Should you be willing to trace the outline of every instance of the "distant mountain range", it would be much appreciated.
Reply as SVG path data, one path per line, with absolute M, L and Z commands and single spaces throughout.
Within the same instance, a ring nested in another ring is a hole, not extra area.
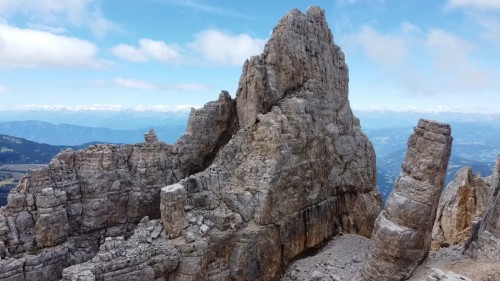
M 149 131 L 150 128 L 154 128 L 160 140 L 169 143 L 174 143 L 181 134 L 185 131 L 187 120 L 162 126 L 152 126 L 140 129 L 126 130 L 121 130 L 98 127 L 88 127 L 76 125 L 64 124 L 57 125 L 41 121 L 27 120 L 29 121 L 18 121 L 0 122 L 0 134 L 4 134 L 26 139 L 31 141 L 53 145 L 79 145 L 85 143 L 97 141 L 108 143 L 122 143 L 126 144 L 144 142 L 143 134 Z
M 0 110 L 0 122 L 35 120 L 55 124 L 69 124 L 87 127 L 109 128 L 115 130 L 133 130 L 154 127 L 178 127 L 179 125 L 185 127 L 190 111 L 186 110 L 169 111 L 153 110 L 124 109 L 119 111 L 107 110 Z
M 91 145 L 97 144 L 102 142 L 91 142 L 75 146 L 57 146 L 34 142 L 21 138 L 5 135 L 0 135 L 0 165 L 9 164 L 46 164 L 58 153 L 66 149 L 70 149 L 77 150 L 85 148 Z

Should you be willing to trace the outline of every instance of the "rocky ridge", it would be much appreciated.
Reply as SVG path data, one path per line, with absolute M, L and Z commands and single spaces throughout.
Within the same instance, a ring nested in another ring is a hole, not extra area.
M 381 198 L 375 187 L 375 157 L 372 145 L 360 129 L 359 120 L 353 116 L 348 99 L 348 69 L 342 51 L 335 45 L 323 11 L 316 7 L 310 7 L 305 15 L 295 9 L 281 19 L 261 55 L 253 57 L 245 63 L 235 102 L 224 92 L 217 101 L 207 104 L 204 108 L 192 111 L 186 133 L 173 147 L 158 141 L 148 133 L 146 143 L 123 147 L 103 145 L 76 152 L 66 151 L 57 156 L 48 168 L 31 174 L 9 197 L 8 206 L 0 212 L 0 249 L 2 253 L 0 276 L 6 280 L 49 280 L 60 278 L 62 268 L 69 266 L 62 274 L 63 280 L 275 280 L 289 261 L 340 232 L 356 233 L 370 237 L 374 221 L 380 210 Z
M 106 237 L 129 237 L 139 221 L 144 217 L 160 218 L 160 187 L 176 182 L 190 174 L 203 168 L 206 163 L 232 126 L 235 112 L 235 103 L 227 92 L 221 94 L 217 101 L 209 103 L 203 108 L 191 112 L 188 129 L 175 145 L 158 142 L 150 131 L 146 143 L 122 146 L 110 145 L 97 145 L 84 150 L 77 151 L 67 150 L 57 155 L 50 163 L 48 167 L 33 172 L 26 178 L 8 195 L 8 205 L 0 210 L 0 280 L 54 280 L 61 277 L 62 268 L 88 260 L 96 254 Z

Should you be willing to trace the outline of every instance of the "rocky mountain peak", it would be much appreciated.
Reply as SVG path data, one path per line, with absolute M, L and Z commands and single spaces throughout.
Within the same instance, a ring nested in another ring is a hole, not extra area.
M 347 96 L 348 70 L 344 60 L 344 55 L 340 48 L 334 44 L 333 37 L 325 18 L 325 11 L 318 7 L 310 7 L 305 15 L 298 10 L 293 10 L 284 16 L 275 28 L 261 55 L 252 57 L 249 61 L 245 62 L 237 93 L 237 103 L 240 128 L 245 128 L 254 124 L 257 114 L 267 112 L 283 97 L 296 95 L 302 92 L 301 98 L 307 98 L 308 94 L 314 93 L 316 98 L 321 98 L 331 110 L 338 110 L 348 103 Z
M 342 51 L 334 43 L 322 9 L 313 6 L 304 14 L 294 9 L 280 20 L 262 54 L 251 58 L 244 65 L 235 101 L 226 92 L 222 92 L 219 99 L 191 112 L 186 133 L 173 145 L 155 141 L 126 146 L 99 145 L 80 151 L 70 151 L 59 154 L 46 169 L 32 173 L 10 196 L 7 207 L 0 212 L 0 257 L 0 277 L 36 276 L 38 280 L 126 280 L 276 280 L 283 269 L 291 260 L 339 233 L 356 233 L 367 237 L 371 235 L 374 221 L 380 210 L 381 198 L 375 187 L 375 154 L 371 143 L 361 131 L 358 120 L 352 114 L 348 100 L 348 72 Z

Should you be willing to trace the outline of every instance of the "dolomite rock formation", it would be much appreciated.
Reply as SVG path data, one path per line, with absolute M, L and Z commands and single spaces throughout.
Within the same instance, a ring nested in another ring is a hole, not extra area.
M 438 249 L 444 246 L 456 245 L 466 242 L 470 234 L 472 222 L 475 217 L 480 217 L 484 214 L 490 193 L 487 182 L 479 175 L 473 175 L 471 167 L 464 167 L 457 172 L 454 179 L 446 188 L 441 196 L 432 233 L 432 249 Z
M 144 134 L 144 138 L 146 143 L 154 143 L 158 142 L 158 138 L 154 130 L 155 129 L 150 129 L 149 132 Z
M 165 227 L 167 235 L 171 238 L 175 238 L 180 236 L 182 230 L 183 230 L 186 223 L 186 216 L 185 212 L 184 207 L 186 203 L 186 192 L 183 186 L 179 184 L 176 184 L 162 188 L 161 193 L 161 216 L 163 220 L 163 226 Z
M 146 216 L 153 218 L 160 218 L 160 187 L 176 182 L 192 173 L 202 169 L 213 157 L 214 150 L 225 141 L 235 128 L 235 103 L 227 92 L 222 92 L 217 101 L 208 103 L 203 109 L 192 110 L 186 133 L 173 145 L 155 141 L 149 141 L 141 144 L 120 146 L 112 145 L 98 145 L 79 151 L 64 151 L 57 155 L 50 163 L 48 167 L 33 172 L 15 189 L 8 195 L 8 205 L 0 210 L 0 280 L 56 280 L 61 277 L 62 268 L 88 260 L 96 254 L 105 238 L 119 236 L 128 237 L 141 219 Z
M 162 189 L 162 210 L 168 206 L 187 221 L 177 237 L 180 226 L 173 226 L 169 212 L 162 212 L 163 228 L 172 227 L 174 235 L 164 230 L 160 234 L 167 246 L 157 244 L 154 239 L 150 244 L 153 248 L 135 246 L 127 241 L 120 248 L 133 248 L 136 255 L 150 257 L 152 252 L 178 257 L 178 267 L 155 271 L 156 264 L 149 263 L 154 271 L 154 278 L 173 280 L 275 280 L 288 262 L 308 249 L 314 248 L 330 237 L 340 232 L 358 233 L 367 236 L 371 234 L 373 223 L 380 210 L 381 196 L 375 189 L 375 158 L 372 146 L 360 129 L 359 122 L 352 114 L 348 100 L 348 70 L 339 47 L 333 44 L 333 38 L 325 20 L 324 11 L 313 6 L 304 14 L 295 9 L 280 20 L 262 54 L 252 58 L 244 65 L 236 100 L 238 131 L 218 151 L 208 168 Z M 74 280 L 83 274 L 100 281 L 105 276 L 120 276 L 121 280 L 142 276 L 138 272 L 146 263 L 141 260 L 132 260 L 128 266 L 137 270 L 122 271 L 112 260 L 105 266 L 93 259 L 85 263 L 67 268 L 64 273 L 64 280 Z M 172 200 L 173 191 L 186 190 L 184 214 L 178 204 L 184 200 Z M 115 260 L 124 260 L 128 254 L 122 251 L 112 251 L 119 254 Z M 107 256 L 110 251 L 106 248 L 97 254 Z
M 165 273 L 173 270 L 178 266 L 180 258 L 180 250 L 168 244 L 163 232 L 163 228 L 159 220 L 152 220 L 151 222 L 147 216 L 141 220 L 133 234 L 130 238 L 126 240 L 122 237 L 108 237 L 100 247 L 99 253 L 91 259 L 91 262 L 78 265 L 68 268 L 64 270 L 63 279 L 65 281 L 81 280 L 85 281 L 90 280 L 152 280 L 165 276 Z
M 470 239 L 467 243 L 466 248 L 466 252 L 475 259 L 493 261 L 500 261 L 500 182 L 500 157 L 499 155 L 490 181 L 490 186 L 492 189 L 492 193 L 488 202 L 486 211 L 484 216 L 482 219 L 476 220 L 472 227 L 472 233 Z
M 404 280 L 409 278 L 416 266 L 426 258 L 431 244 L 431 234 L 436 215 L 439 199 L 444 183 L 448 161 L 450 156 L 452 139 L 450 126 L 432 121 L 421 119 L 408 141 L 408 147 L 405 160 L 402 166 L 402 171 L 395 184 L 394 189 L 388 199 L 384 209 L 376 220 L 373 238 L 374 244 L 365 261 L 359 280 L 375 280 L 379 281 L 390 280 Z

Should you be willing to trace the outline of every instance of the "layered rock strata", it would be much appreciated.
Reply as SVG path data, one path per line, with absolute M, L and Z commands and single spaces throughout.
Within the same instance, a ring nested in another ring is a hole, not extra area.
M 146 216 L 160 218 L 160 188 L 176 182 L 185 177 L 206 167 L 213 159 L 214 151 L 227 140 L 227 135 L 231 135 L 238 125 L 235 121 L 235 102 L 227 92 L 222 92 L 217 101 L 208 103 L 205 107 L 191 112 L 187 131 L 174 145 L 158 142 L 153 131 L 147 134 L 145 143 L 121 146 L 111 145 L 96 145 L 80 151 L 68 150 L 60 153 L 51 161 L 48 167 L 33 172 L 26 178 L 22 179 L 21 184 L 9 193 L 7 206 L 0 209 L 0 280 L 51 280 L 56 280 L 61 276 L 62 268 L 88 260 L 96 254 L 105 238 L 119 236 L 128 237 L 141 219 Z
M 161 253 L 168 257 L 178 257 L 178 266 L 160 271 L 153 270 L 157 264 L 149 263 L 157 280 L 276 280 L 284 267 L 291 259 L 317 246 L 330 237 L 340 232 L 358 233 L 370 237 L 374 221 L 380 210 L 381 200 L 380 193 L 375 190 L 375 157 L 372 145 L 361 131 L 358 119 L 353 116 L 348 100 L 348 69 L 342 51 L 333 42 L 333 37 L 326 23 L 324 11 L 316 7 L 310 7 L 305 15 L 294 9 L 280 20 L 262 54 L 251 58 L 244 65 L 236 100 L 237 116 L 235 120 L 240 128 L 225 145 L 221 145 L 208 168 L 162 189 L 162 210 L 171 209 L 187 220 L 178 236 L 180 225 L 173 226 L 170 211 L 162 212 L 163 228 L 172 227 L 172 231 L 161 231 L 162 245 L 151 239 L 153 250 L 125 242 L 124 248 L 133 248 L 138 256 L 151 256 L 150 252 Z M 101 280 L 106 276 L 119 276 L 124 280 L 140 276 L 137 270 L 121 271 L 121 267 L 111 260 L 103 267 L 98 259 L 65 269 L 64 280 L 73 280 L 82 275 Z M 144 260 L 130 260 L 129 268 L 144 268 Z M 126 259 L 129 254 L 116 250 L 116 263 Z M 107 256 L 110 251 L 106 248 L 98 254 Z M 181 200 L 174 199 L 173 193 L 178 191 L 180 196 Z M 182 213 L 179 202 L 185 202 Z
M 473 175 L 471 167 L 464 167 L 457 172 L 454 179 L 446 188 L 441 196 L 432 233 L 432 249 L 465 243 L 470 235 L 472 222 L 475 217 L 483 217 L 490 194 L 490 190 L 487 181 L 479 175 Z
M 472 227 L 471 236 L 466 246 L 466 252 L 475 259 L 493 261 L 500 261 L 500 157 L 499 155 L 490 181 L 490 186 L 492 189 L 492 193 L 488 202 L 486 211 L 484 217 L 475 221 Z
M 404 280 L 410 277 L 415 267 L 425 259 L 429 251 L 431 243 L 431 235 L 439 200 L 444 183 L 448 163 L 451 151 L 452 136 L 450 126 L 432 121 L 421 119 L 414 129 L 414 134 L 409 138 L 406 157 L 402 165 L 402 171 L 383 210 L 376 220 L 373 237 L 374 244 L 365 261 L 363 269 L 358 277 L 359 280 L 375 280 L 379 281 L 388 280 Z

